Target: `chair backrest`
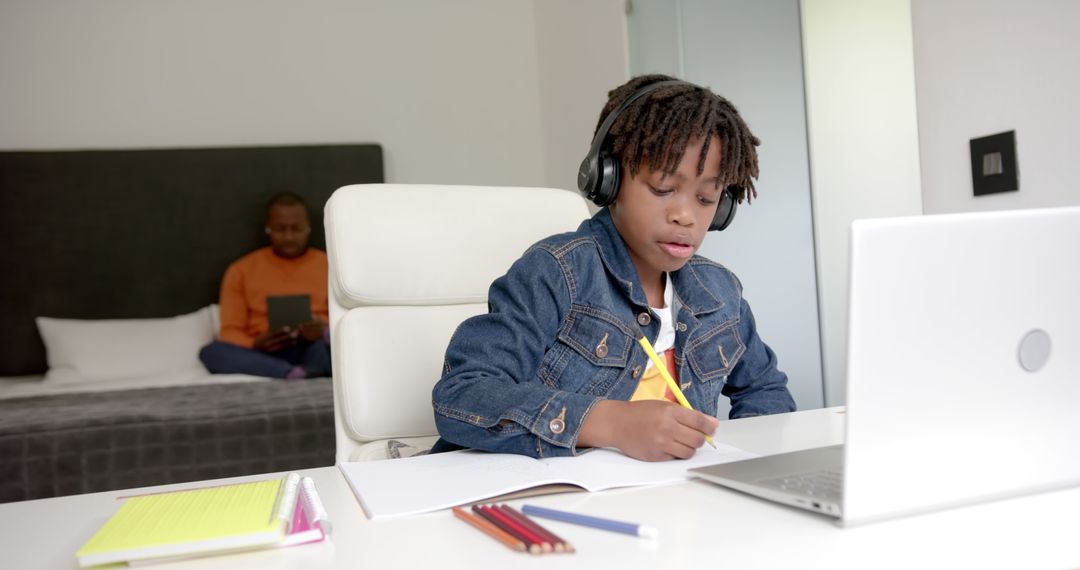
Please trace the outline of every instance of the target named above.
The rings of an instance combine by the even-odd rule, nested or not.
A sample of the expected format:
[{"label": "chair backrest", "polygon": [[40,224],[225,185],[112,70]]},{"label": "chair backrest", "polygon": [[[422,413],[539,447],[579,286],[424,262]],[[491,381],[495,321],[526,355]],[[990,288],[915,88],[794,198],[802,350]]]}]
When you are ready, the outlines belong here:
[{"label": "chair backrest", "polygon": [[446,347],[455,328],[468,317],[487,311],[487,289],[529,246],[549,235],[573,230],[590,214],[583,198],[576,193],[560,189],[538,188],[383,184],[344,186],[335,192],[325,206],[325,222],[329,272],[330,320],[338,461],[352,461],[363,455],[362,446],[384,440],[436,435],[430,391],[441,374]]}]

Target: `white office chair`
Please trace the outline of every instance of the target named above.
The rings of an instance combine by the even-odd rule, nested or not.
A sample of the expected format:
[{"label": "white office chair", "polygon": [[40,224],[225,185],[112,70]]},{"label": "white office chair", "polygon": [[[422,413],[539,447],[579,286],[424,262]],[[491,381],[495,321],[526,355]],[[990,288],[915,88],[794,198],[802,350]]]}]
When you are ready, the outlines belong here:
[{"label": "white office chair", "polygon": [[450,336],[462,320],[487,311],[487,289],[531,244],[551,234],[573,230],[590,214],[583,197],[570,191],[544,188],[376,184],[344,186],[335,192],[325,206],[325,224],[329,269],[329,294],[335,409],[337,462],[391,457],[392,440],[417,448],[429,448],[437,438],[430,393],[441,374],[445,352]]}]

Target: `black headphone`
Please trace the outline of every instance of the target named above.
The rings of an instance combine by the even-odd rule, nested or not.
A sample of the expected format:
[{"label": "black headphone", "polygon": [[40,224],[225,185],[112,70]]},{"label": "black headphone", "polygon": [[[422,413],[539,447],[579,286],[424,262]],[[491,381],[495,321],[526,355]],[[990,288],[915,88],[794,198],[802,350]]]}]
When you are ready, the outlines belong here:
[{"label": "black headphone", "polygon": [[[700,89],[700,87],[683,81],[667,80],[644,86],[633,93],[608,115],[597,130],[588,153],[580,165],[577,180],[579,191],[588,199],[598,206],[603,207],[613,203],[619,191],[621,176],[620,159],[604,148],[609,131],[618,116],[636,100],[659,88],[674,85],[689,85]],[[741,189],[736,186],[729,186],[723,191],[709,230],[720,231],[729,226],[734,218]]]}]

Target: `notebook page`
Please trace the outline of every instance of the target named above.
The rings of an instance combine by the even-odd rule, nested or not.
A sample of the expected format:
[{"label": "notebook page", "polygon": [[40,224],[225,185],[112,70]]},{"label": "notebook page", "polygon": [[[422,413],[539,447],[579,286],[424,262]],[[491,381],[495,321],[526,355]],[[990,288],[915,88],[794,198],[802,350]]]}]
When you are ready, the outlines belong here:
[{"label": "notebook page", "polygon": [[616,487],[665,484],[688,480],[687,469],[754,458],[760,455],[717,441],[715,449],[704,443],[691,458],[652,462],[638,460],[611,449],[595,449],[574,457],[559,457],[547,458],[540,460],[567,480],[580,485],[589,491],[597,491]]}]

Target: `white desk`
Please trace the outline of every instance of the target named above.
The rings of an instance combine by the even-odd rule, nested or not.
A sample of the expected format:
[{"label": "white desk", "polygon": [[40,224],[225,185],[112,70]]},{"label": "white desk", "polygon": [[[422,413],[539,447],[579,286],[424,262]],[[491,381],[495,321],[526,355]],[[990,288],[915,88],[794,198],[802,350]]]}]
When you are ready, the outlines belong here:
[{"label": "white desk", "polygon": [[[655,541],[553,522],[545,524],[576,546],[578,553],[532,556],[513,552],[455,518],[448,512],[368,522],[337,468],[329,467],[305,471],[315,479],[335,527],[330,542],[278,550],[219,556],[159,567],[232,569],[239,568],[430,568],[434,569],[523,568],[748,568],[828,567],[861,568],[901,567],[1060,568],[1080,566],[1080,543],[1077,539],[1080,488],[1076,488],[846,529],[826,517],[770,503],[699,481],[668,486],[617,490],[591,494],[576,493],[527,499],[530,503],[585,512],[658,526],[661,537]],[[0,505],[0,567],[16,569],[76,568],[74,553],[119,506],[116,497],[148,491],[98,493]],[[718,439],[757,453],[775,453],[843,442],[844,415],[839,409],[824,409],[721,423]],[[161,486],[154,490],[190,487],[199,484]],[[237,481],[267,478],[259,476],[232,479]]]}]

